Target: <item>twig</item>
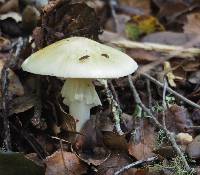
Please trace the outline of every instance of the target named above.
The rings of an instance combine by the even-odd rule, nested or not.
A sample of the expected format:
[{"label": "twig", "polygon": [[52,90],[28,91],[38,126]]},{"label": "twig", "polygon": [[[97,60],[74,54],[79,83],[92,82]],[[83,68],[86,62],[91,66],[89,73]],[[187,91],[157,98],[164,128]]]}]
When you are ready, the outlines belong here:
[{"label": "twig", "polygon": [[9,151],[11,150],[11,146],[10,131],[9,119],[8,118],[9,110],[8,101],[9,103],[8,94],[8,88],[9,84],[8,73],[9,75],[7,64],[5,64],[1,72],[1,79],[2,95],[2,114],[3,118],[4,132],[4,143],[7,151]]},{"label": "twig", "polygon": [[150,110],[152,107],[152,97],[151,90],[150,86],[151,88],[150,81],[149,79],[146,79],[147,86],[148,96],[148,101],[149,105],[148,103]]},{"label": "twig", "polygon": [[153,50],[160,52],[166,53],[167,54],[171,54],[175,56],[176,56],[185,57],[183,58],[191,57],[195,56],[200,55],[200,49],[192,47],[191,48],[179,46],[171,45],[160,44],[154,43],[144,43],[133,41],[132,41],[125,39],[117,39],[119,40],[114,40],[110,42],[114,44],[115,44],[121,47],[132,49],[134,48],[148,50],[152,51]]},{"label": "twig", "polygon": [[118,34],[119,30],[119,22],[116,15],[115,8],[114,8],[117,4],[116,0],[109,0],[109,4],[111,11],[112,16],[114,20],[116,31]]},{"label": "twig", "polygon": [[167,111],[166,98],[166,90],[168,85],[167,82],[166,77],[165,75],[163,79],[164,83],[163,92],[162,101],[162,105],[164,109],[163,108],[162,115],[162,123],[164,128],[167,129],[166,127],[165,114],[166,109]]},{"label": "twig", "polygon": [[108,83],[110,86],[112,92],[116,101],[120,108],[120,103],[119,98],[117,92],[116,92],[112,82],[110,80]]},{"label": "twig", "polygon": [[106,92],[107,98],[109,102],[110,106],[111,104],[112,111],[114,118],[115,122],[115,126],[116,130],[119,135],[123,135],[124,134],[122,130],[121,131],[120,120],[121,114],[122,112],[118,104],[114,98],[112,94],[112,93],[108,87],[107,81],[105,80],[104,80],[100,82],[104,85]]},{"label": "twig", "polygon": [[135,87],[132,81],[132,78],[129,74],[128,79],[129,83],[132,91],[133,93],[134,98],[137,104],[138,104],[142,107],[143,111],[147,113],[152,120],[153,120],[157,127],[158,127],[163,130],[166,134],[172,145],[172,146],[177,153],[180,157],[181,158],[186,170],[189,172],[192,170],[187,162],[186,157],[185,159],[184,155],[181,150],[177,144],[175,139],[173,133],[172,133],[161,125],[160,123],[151,111],[143,104]]},{"label": "twig", "polygon": [[119,175],[125,171],[131,168],[136,167],[139,165],[150,164],[159,159],[157,158],[159,157],[150,157],[152,158],[148,158],[145,160],[140,160],[130,164],[122,168],[118,171],[113,174],[115,175]]},{"label": "twig", "polygon": [[115,8],[116,10],[127,14],[127,13],[131,15],[144,15],[145,14],[143,10],[141,9],[128,6],[124,5],[116,5]]},{"label": "twig", "polygon": [[194,129],[199,130],[200,128],[200,126],[188,126],[189,129]]},{"label": "twig", "polygon": [[[175,91],[169,87],[166,87],[166,90],[171,93],[178,98],[187,103],[193,107],[200,109],[200,105],[197,104],[188,99]],[[152,82],[161,87],[164,87],[163,83],[160,82],[156,80],[156,79],[145,73],[141,74],[143,77],[147,78]]]}]

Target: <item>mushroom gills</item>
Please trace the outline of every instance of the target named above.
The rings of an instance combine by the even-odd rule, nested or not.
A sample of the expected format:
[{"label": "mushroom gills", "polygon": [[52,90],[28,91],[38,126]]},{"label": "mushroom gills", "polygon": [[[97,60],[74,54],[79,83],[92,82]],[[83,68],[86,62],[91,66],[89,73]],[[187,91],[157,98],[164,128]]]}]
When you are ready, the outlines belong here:
[{"label": "mushroom gills", "polygon": [[90,109],[95,106],[101,105],[101,102],[96,91],[91,79],[73,79],[69,78],[71,79],[66,79],[61,91],[61,94],[64,99],[63,102],[64,104],[68,105],[69,109],[69,113],[75,118],[77,122],[76,126],[76,130],[79,132],[85,123],[90,117]]}]

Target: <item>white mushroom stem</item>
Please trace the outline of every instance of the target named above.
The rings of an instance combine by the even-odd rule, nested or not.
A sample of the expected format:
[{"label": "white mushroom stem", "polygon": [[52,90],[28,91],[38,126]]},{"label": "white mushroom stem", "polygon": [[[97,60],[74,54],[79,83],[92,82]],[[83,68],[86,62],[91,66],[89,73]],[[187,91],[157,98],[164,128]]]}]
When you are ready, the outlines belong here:
[{"label": "white mushroom stem", "polygon": [[77,122],[76,129],[79,132],[85,123],[90,117],[90,109],[95,106],[101,105],[101,103],[97,93],[91,79],[66,79],[63,87],[61,91],[62,97],[64,98],[63,103],[69,106],[69,111],[71,115],[75,118]]}]

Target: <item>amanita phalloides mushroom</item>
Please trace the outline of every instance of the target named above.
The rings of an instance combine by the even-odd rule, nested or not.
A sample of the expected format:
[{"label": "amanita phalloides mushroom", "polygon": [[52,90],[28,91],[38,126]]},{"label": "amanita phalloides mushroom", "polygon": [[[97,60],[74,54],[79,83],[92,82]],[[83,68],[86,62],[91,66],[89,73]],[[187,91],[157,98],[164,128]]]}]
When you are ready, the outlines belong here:
[{"label": "amanita phalloides mushroom", "polygon": [[137,64],[134,60],[124,53],[118,50],[106,45],[104,45],[90,39],[83,37],[73,37],[64,39],[54,43],[34,53],[23,62],[22,66],[22,70],[36,74],[53,76],[65,78],[65,82],[62,88],[61,92],[63,99],[64,97],[63,103],[69,106],[69,111],[72,116],[77,120],[77,131],[80,131],[85,122],[90,118],[90,109],[95,106],[101,105],[101,102],[96,91],[94,86],[92,82],[93,79],[107,79],[123,77],[132,73],[138,68]]}]

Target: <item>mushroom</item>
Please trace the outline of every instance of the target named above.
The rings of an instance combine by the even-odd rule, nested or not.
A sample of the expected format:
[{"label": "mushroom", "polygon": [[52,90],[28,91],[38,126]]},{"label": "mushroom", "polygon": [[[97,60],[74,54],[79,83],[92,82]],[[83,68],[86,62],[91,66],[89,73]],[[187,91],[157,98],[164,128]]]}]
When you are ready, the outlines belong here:
[{"label": "mushroom", "polygon": [[68,105],[70,114],[76,119],[77,123],[77,131],[80,131],[85,122],[90,118],[90,109],[95,106],[102,105],[100,100],[93,84],[91,80],[98,79],[106,79],[117,78],[125,76],[132,73],[137,69],[138,65],[134,60],[124,53],[118,50],[106,45],[104,45],[90,39],[83,37],[72,37],[70,38],[64,39],[54,43],[34,53],[23,62],[22,66],[22,70],[36,74],[44,75],[48,75],[65,78],[65,82],[62,88],[61,92],[63,99],[64,97],[63,103]]}]

